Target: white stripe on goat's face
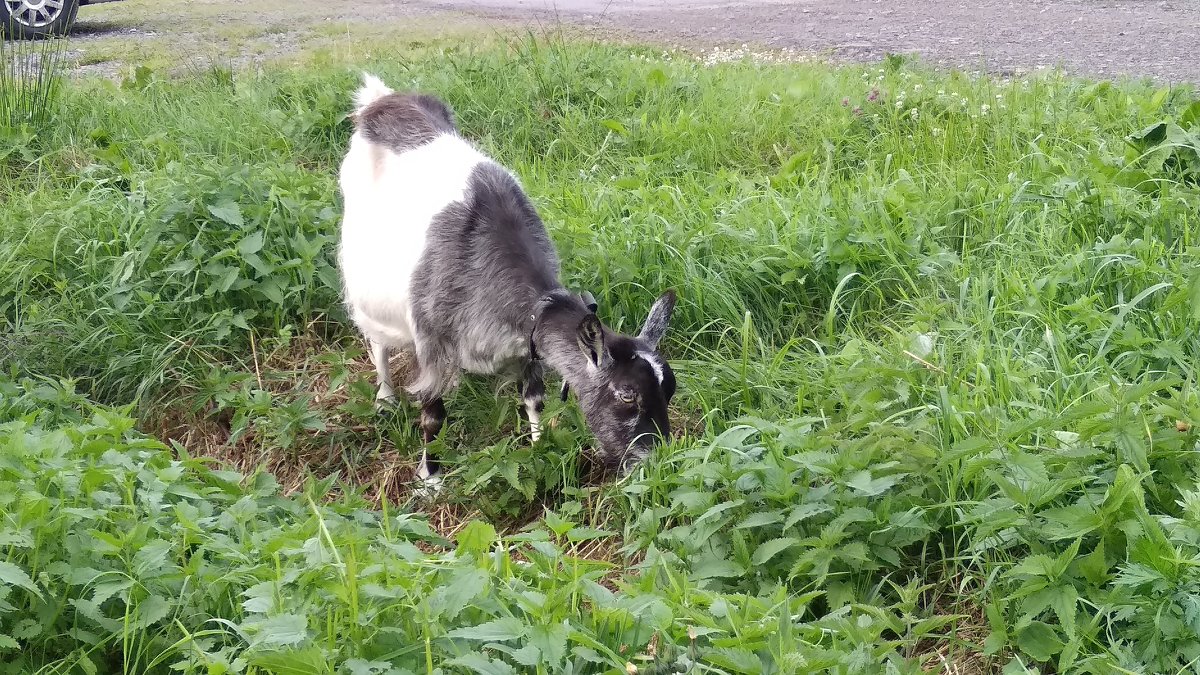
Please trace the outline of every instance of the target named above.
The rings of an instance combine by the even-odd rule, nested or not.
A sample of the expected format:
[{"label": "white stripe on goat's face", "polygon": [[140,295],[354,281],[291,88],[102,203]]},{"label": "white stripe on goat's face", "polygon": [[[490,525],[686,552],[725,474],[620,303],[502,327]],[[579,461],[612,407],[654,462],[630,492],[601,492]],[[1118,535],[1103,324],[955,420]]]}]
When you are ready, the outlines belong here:
[{"label": "white stripe on goat's face", "polygon": [[640,351],[636,354],[650,365],[654,372],[659,384],[663,384],[664,375],[663,364],[658,355],[651,352]]}]

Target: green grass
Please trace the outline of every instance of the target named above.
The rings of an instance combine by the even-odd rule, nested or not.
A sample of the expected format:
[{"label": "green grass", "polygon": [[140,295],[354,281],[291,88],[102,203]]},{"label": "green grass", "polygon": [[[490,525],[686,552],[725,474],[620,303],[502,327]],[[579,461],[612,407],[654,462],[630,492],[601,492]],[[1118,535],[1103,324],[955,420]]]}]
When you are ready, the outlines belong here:
[{"label": "green grass", "polygon": [[0,41],[0,122],[7,128],[29,125],[35,128],[47,125],[51,99],[56,98],[61,79],[56,76],[62,68],[64,41],[57,39],[35,41]]},{"label": "green grass", "polygon": [[[1200,659],[1200,403],[1196,384],[1200,337],[1200,107],[1192,90],[1072,80],[1050,73],[1012,82],[931,71],[894,57],[872,68],[734,63],[708,67],[650,50],[528,41],[475,47],[418,45],[353,63],[329,57],[257,74],[217,70],[173,81],[144,68],[121,85],[87,80],[65,88],[43,133],[6,131],[0,224],[0,356],[10,369],[0,400],[0,646],[12,672],[606,672],[789,672],[1195,672]],[[685,433],[619,485],[591,486],[578,478],[586,432],[574,405],[551,404],[556,427],[531,449],[510,388],[470,379],[448,404],[453,419],[440,443],[453,471],[445,500],[426,518],[400,485],[419,450],[409,410],[377,418],[369,367],[341,309],[332,259],[339,215],[335,171],[349,133],[348,96],[363,68],[447,98],[466,133],[519,174],[560,247],[566,285],[593,291],[610,326],[635,327],[661,288],[677,287],[681,299],[665,346],[681,379],[675,415]],[[232,460],[247,477],[210,468],[206,452]]]}]

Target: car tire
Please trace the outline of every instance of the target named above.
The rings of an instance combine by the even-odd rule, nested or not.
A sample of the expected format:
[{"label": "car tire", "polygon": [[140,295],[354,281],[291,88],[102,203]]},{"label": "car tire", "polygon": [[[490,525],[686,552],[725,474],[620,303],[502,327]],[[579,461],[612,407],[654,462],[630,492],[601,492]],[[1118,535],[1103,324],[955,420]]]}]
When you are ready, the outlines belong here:
[{"label": "car tire", "polygon": [[74,23],[79,7],[79,0],[0,0],[0,31],[7,37],[30,39],[41,37],[65,35]]}]

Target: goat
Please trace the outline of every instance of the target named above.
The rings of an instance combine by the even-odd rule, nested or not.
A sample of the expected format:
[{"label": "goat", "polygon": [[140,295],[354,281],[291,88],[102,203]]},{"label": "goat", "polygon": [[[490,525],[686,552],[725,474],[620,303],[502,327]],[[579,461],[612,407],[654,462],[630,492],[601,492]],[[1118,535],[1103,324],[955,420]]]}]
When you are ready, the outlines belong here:
[{"label": "goat", "polygon": [[515,376],[534,443],[538,440],[544,401],[544,364],[561,374],[563,400],[573,388],[590,430],[598,442],[600,464],[623,475],[652,450],[657,437],[669,437],[668,405],[676,391],[675,374],[657,349],[677,302],[674,290],[665,291],[654,303],[638,335],[619,334],[600,323],[592,300],[570,292],[559,282],[559,259],[544,225],[515,175],[460,135],[451,107],[435,95],[397,92],[372,75],[366,74],[354,97],[353,133],[338,175],[344,210],[337,259],[349,316],[370,345],[381,404],[394,402],[395,394],[388,363],[391,349],[411,349],[416,357],[413,378],[406,388],[421,406],[420,425],[425,443],[416,476],[431,489],[441,485],[440,464],[427,447],[440,434],[446,415],[444,396],[456,387],[461,373]]}]

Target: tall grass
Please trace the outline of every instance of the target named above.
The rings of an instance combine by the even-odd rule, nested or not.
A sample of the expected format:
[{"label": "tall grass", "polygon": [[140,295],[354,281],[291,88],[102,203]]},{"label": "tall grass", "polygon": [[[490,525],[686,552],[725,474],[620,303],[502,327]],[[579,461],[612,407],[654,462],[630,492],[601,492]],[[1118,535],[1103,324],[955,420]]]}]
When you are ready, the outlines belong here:
[{"label": "tall grass", "polygon": [[0,39],[0,122],[9,127],[27,126],[40,131],[48,125],[54,114],[62,81],[66,38],[48,38],[39,40],[14,40]]},{"label": "tall grass", "polygon": [[[1198,374],[1200,347],[1200,196],[1190,171],[1200,112],[1193,90],[1074,80],[1050,73],[1010,81],[934,72],[896,58],[870,68],[702,63],[612,47],[529,42],[473,49],[435,45],[361,64],[317,60],[304,69],[169,81],[145,71],[119,86],[95,81],[63,90],[61,124],[47,131],[39,176],[0,209],[0,338],[17,377],[73,377],[97,405],[34,383],[6,384],[4,442],[20,449],[20,460],[0,465],[1,495],[37,495],[0,526],[11,606],[0,625],[29,663],[63,671],[81,663],[175,664],[186,673],[241,660],[246,670],[289,666],[311,672],[428,672],[439,666],[477,672],[621,672],[629,660],[646,672],[980,672],[1186,672],[1200,656]],[[374,416],[368,364],[343,318],[332,258],[339,209],[334,174],[350,128],[344,116],[360,69],[446,97],[469,135],[520,174],[560,249],[567,285],[592,290],[613,325],[637,326],[659,288],[676,286],[681,298],[665,346],[680,376],[676,439],[620,484],[595,488],[577,476],[587,438],[574,405],[552,403],[537,447],[522,439],[515,393],[469,377],[453,401],[442,450],[453,469],[446,501],[429,508],[458,542],[449,545],[417,525],[401,484],[419,445],[408,418]],[[182,442],[175,452],[215,452],[251,472],[263,463],[301,496],[286,500],[266,476],[241,484],[143,438],[106,405],[135,403],[142,428]],[[356,479],[386,511],[371,511],[339,477]],[[582,560],[618,560],[617,573]],[[458,529],[462,513],[489,520]],[[305,484],[304,468],[328,479]]]}]

